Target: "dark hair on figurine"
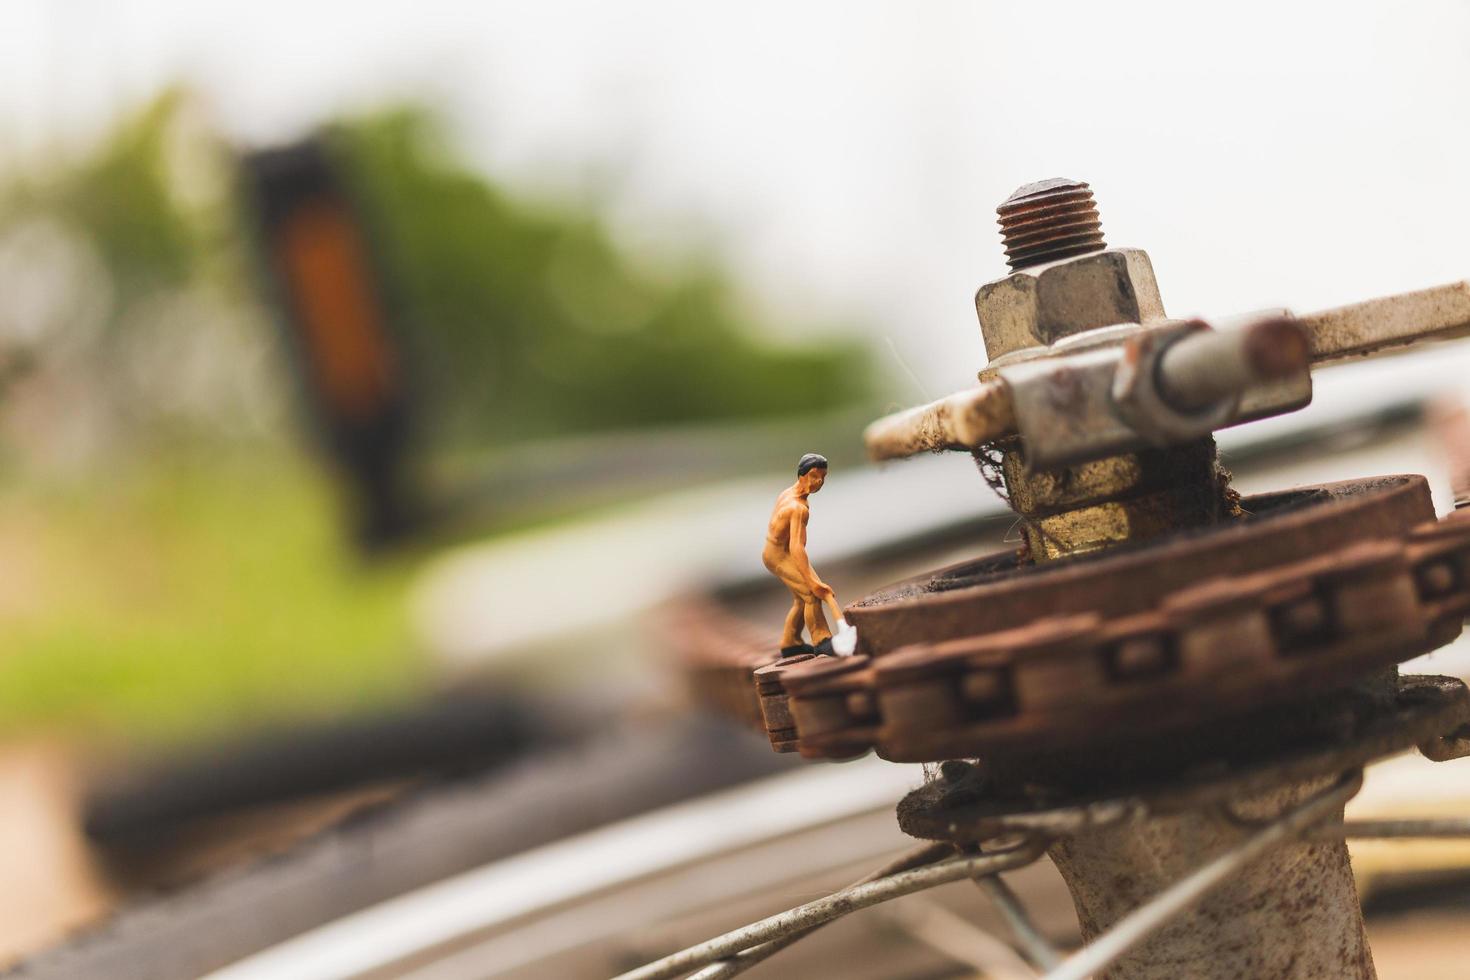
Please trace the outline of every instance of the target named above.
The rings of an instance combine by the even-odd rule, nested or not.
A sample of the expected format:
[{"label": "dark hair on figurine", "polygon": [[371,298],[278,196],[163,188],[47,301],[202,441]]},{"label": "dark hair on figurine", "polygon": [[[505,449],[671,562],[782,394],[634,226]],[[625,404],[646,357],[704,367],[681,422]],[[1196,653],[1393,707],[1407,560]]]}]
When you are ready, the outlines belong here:
[{"label": "dark hair on figurine", "polygon": [[828,469],[828,460],[820,454],[814,453],[806,453],[799,461],[797,469],[797,476],[799,477],[804,475],[811,470],[815,468]]}]

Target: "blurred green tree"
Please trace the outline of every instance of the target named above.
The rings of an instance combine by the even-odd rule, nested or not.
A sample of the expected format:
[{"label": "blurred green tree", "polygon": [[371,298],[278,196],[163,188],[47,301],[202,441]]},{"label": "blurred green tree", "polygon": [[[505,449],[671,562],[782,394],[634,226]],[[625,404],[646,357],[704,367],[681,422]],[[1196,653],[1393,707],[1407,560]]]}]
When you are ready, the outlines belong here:
[{"label": "blurred green tree", "polygon": [[[756,323],[739,305],[726,275],[710,261],[652,267],[623,254],[591,203],[545,203],[517,194],[455,159],[433,112],[410,105],[338,121],[328,128],[371,222],[396,300],[423,406],[421,434],[442,447],[496,446],[551,436],[661,425],[840,411],[868,401],[873,387],[866,348],[831,328],[799,346],[768,339],[790,331]],[[147,428],[160,420],[143,402],[155,397],[168,403],[171,438],[184,430],[219,439],[213,424],[241,414],[222,405],[181,427],[176,386],[166,372],[212,363],[215,377],[256,358],[242,350],[239,319],[263,320],[241,243],[245,238],[222,141],[191,110],[187,93],[174,89],[124,120],[91,151],[74,160],[47,160],[0,188],[0,230],[42,215],[85,243],[105,273],[106,308],[93,343],[89,382],[107,426]],[[156,328],[162,298],[208,296],[207,309],[174,317],[173,336]],[[217,172],[202,183],[214,188],[213,199],[181,186],[197,182],[202,160]],[[234,315],[230,330],[194,322],[213,313]],[[163,356],[158,348],[188,345],[188,358]],[[230,386],[195,378],[194,389],[223,391]],[[278,399],[285,386],[254,385]],[[258,345],[275,343],[262,329]],[[135,380],[118,383],[130,368]]]},{"label": "blurred green tree", "polygon": [[761,340],[735,302],[725,275],[711,265],[646,272],[619,251],[596,214],[583,207],[536,204],[517,197],[452,159],[433,116],[418,108],[399,108],[343,123],[335,129],[376,227],[405,311],[419,368],[433,383],[434,413],[455,440],[506,442],[555,434],[701,421],[793,415],[845,408],[867,399],[873,388],[865,349],[849,339],[782,347]]},{"label": "blurred green tree", "polygon": [[[0,528],[15,581],[0,603],[0,624],[10,641],[0,664],[0,728],[66,719],[185,739],[224,725],[331,705],[361,707],[407,696],[428,678],[412,650],[404,597],[413,567],[387,559],[371,566],[344,564],[331,517],[339,501],[319,472],[282,450],[289,385],[254,275],[229,152],[182,91],[174,91],[143,107],[84,153],[34,159],[0,177]],[[867,399],[870,373],[864,349],[848,339],[782,347],[742,311],[726,278],[712,263],[648,267],[618,248],[593,205],[535,203],[454,161],[430,112],[399,107],[332,126],[395,286],[436,446],[489,449],[559,435],[682,423],[834,413]],[[732,457],[732,439],[713,440],[702,430],[675,436],[721,463],[703,475],[716,479],[747,465]],[[67,467],[29,466],[51,452]],[[633,440],[610,439],[614,456]]]}]

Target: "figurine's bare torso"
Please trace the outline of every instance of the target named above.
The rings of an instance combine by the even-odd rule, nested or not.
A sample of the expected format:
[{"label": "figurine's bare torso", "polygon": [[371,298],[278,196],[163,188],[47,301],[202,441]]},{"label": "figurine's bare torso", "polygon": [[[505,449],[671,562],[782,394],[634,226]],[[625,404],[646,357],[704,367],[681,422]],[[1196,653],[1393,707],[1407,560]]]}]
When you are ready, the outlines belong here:
[{"label": "figurine's bare torso", "polygon": [[783,556],[789,555],[791,540],[797,540],[804,550],[806,540],[806,531],[810,510],[805,494],[797,495],[794,487],[785,490],[779,495],[768,526],[765,549],[763,556],[768,568],[772,568],[772,563],[781,560]]}]

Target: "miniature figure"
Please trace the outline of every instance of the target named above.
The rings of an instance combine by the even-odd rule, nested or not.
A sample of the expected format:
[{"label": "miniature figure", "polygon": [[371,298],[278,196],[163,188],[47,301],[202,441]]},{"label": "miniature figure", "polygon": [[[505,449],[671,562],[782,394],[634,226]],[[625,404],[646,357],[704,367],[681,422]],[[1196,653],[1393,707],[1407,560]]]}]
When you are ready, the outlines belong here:
[{"label": "miniature figure", "polygon": [[[779,495],[769,523],[762,557],[766,568],[791,590],[794,598],[793,605],[785,620],[780,651],[782,657],[811,653],[829,655],[834,653],[851,654],[855,646],[856,632],[843,621],[832,589],[817,576],[806,554],[806,534],[809,515],[808,496],[822,489],[828,470],[828,460],[819,454],[809,453],[799,459],[796,482]],[[832,631],[829,627],[822,607],[824,603],[830,604],[837,619],[839,634],[835,651]],[[803,643],[801,637],[804,625],[811,643]]]}]

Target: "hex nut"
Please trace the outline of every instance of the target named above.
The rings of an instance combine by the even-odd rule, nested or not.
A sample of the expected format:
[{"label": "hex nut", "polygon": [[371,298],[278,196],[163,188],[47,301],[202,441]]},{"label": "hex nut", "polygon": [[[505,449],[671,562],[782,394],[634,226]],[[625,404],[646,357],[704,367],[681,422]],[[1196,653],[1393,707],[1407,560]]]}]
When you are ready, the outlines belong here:
[{"label": "hex nut", "polygon": [[1102,250],[1024,269],[979,287],[975,301],[988,356],[991,360],[1023,348],[1049,345],[1064,337],[1091,329],[1125,323],[1146,323],[1166,316],[1150,260],[1144,250],[1123,248]]},{"label": "hex nut", "polygon": [[1083,554],[1126,543],[1156,538],[1185,527],[1197,527],[1216,523],[1222,506],[1217,495],[1200,493],[1193,487],[1181,487],[1093,505],[1031,519],[1023,531],[1033,555],[1043,561]]}]

